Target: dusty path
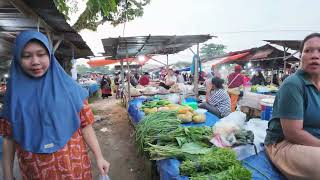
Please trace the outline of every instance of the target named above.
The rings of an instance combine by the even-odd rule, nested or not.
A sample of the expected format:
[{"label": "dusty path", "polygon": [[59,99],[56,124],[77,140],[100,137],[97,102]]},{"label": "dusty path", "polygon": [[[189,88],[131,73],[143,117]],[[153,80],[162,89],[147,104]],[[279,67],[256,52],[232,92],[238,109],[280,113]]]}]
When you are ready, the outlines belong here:
[{"label": "dusty path", "polygon": [[[113,98],[109,99],[100,99],[91,104],[91,106],[94,110],[96,114],[102,118],[102,120],[95,123],[94,126],[95,131],[102,150],[105,157],[111,164],[110,173],[109,175],[111,180],[148,180],[152,179],[148,169],[149,169],[142,157],[138,155],[137,149],[134,142],[134,128],[130,123],[128,117],[126,109],[121,106],[119,101]],[[98,179],[98,174],[92,154],[90,153],[93,165],[94,171],[94,179]],[[101,131],[104,130],[105,132]]]}]

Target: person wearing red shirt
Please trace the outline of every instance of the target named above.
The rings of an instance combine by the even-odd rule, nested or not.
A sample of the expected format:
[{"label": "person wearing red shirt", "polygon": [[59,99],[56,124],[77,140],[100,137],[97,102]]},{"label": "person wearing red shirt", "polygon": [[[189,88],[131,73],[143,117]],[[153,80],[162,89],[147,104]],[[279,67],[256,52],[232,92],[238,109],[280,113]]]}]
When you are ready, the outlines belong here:
[{"label": "person wearing red shirt", "polygon": [[[237,88],[244,85],[244,77],[241,73],[242,67],[240,65],[236,65],[234,69],[234,72],[228,75],[228,86],[226,86],[230,89]],[[237,104],[239,96],[239,94],[231,93],[231,91],[229,91],[229,95],[231,99],[231,110],[233,113],[236,109]],[[238,89],[239,93],[241,92]]]},{"label": "person wearing red shirt", "polygon": [[241,73],[242,67],[240,65],[236,65],[234,69],[234,72],[228,75],[228,88],[234,88],[239,87],[244,84],[244,77]]},{"label": "person wearing red shirt", "polygon": [[140,77],[139,82],[140,85],[145,86],[149,85],[150,80],[149,73],[147,72],[145,73],[144,74],[144,75]]}]

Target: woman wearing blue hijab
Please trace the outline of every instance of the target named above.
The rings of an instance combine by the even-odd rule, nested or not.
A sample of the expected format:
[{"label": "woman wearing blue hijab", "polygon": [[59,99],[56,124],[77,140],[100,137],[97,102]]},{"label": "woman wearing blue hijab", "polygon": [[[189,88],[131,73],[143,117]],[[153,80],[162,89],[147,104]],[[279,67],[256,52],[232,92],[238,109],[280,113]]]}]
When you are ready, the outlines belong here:
[{"label": "woman wearing blue hijab", "polygon": [[12,171],[14,155],[17,152],[22,178],[25,179],[92,179],[91,168],[89,158],[87,152],[87,144],[95,156],[100,174],[107,175],[109,168],[109,163],[104,159],[92,126],[94,119],[93,114],[86,100],[88,93],[75,82],[61,67],[52,53],[48,40],[42,33],[33,31],[24,31],[17,36],[13,50],[14,54],[10,69],[10,76],[4,101],[3,119],[0,120],[0,135],[4,136],[3,146],[4,180],[13,179]]}]

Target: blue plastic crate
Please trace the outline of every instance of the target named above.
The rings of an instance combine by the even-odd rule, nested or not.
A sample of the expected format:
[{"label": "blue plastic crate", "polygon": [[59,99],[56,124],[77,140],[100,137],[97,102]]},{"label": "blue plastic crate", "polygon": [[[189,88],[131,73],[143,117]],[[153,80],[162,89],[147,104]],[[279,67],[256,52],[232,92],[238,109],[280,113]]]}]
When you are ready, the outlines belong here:
[{"label": "blue plastic crate", "polygon": [[197,102],[196,98],[194,97],[187,97],[186,99],[185,97],[185,102]]}]

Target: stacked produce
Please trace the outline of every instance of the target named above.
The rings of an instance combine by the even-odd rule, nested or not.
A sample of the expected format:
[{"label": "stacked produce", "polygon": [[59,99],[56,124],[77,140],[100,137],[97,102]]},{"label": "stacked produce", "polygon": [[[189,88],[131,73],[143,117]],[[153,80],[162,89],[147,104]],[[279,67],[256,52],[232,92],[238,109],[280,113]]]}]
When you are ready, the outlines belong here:
[{"label": "stacked produce", "polygon": [[[187,106],[183,106],[172,104],[168,101],[164,100],[146,101],[141,108],[147,114],[144,118],[136,127],[136,141],[139,147],[140,152],[146,152],[151,160],[158,160],[170,158],[176,158],[181,161],[180,171],[182,175],[189,176],[191,180],[217,179],[230,180],[228,179],[242,180],[251,179],[251,173],[241,165],[241,163],[236,159],[236,155],[231,149],[219,148],[213,146],[210,141],[214,133],[211,127],[204,126],[200,127],[183,127],[180,123],[197,122],[204,122],[205,118],[204,114],[201,115],[196,113],[193,109]],[[244,143],[252,139],[250,134],[241,134]],[[196,118],[203,118],[199,120]]]},{"label": "stacked produce", "polygon": [[209,142],[212,137],[213,132],[211,128],[207,126],[199,127],[184,127],[180,126],[179,128],[166,134],[160,134],[156,136],[149,136],[148,138],[155,140],[157,140],[157,144],[160,145],[174,144],[176,146],[182,147],[183,144],[188,143],[195,142],[205,147],[210,147],[213,145]]},{"label": "stacked produce", "polygon": [[278,87],[277,87],[273,85],[262,86],[260,85],[255,85],[251,86],[251,92],[276,92],[278,91]]},{"label": "stacked produce", "polygon": [[177,119],[175,111],[162,111],[158,112],[152,113],[151,114],[147,116],[140,122],[139,123],[136,128],[136,141],[139,147],[140,151],[143,151],[147,143],[152,143],[150,139],[149,141],[146,137],[151,136],[155,136],[159,134],[165,134],[176,129],[180,126],[181,121]]},{"label": "stacked produce", "polygon": [[141,107],[141,108],[147,116],[148,114],[160,111],[177,111],[177,118],[183,123],[187,123],[192,122],[197,123],[201,123],[205,122],[206,118],[205,114],[198,114],[189,106],[181,106],[176,104],[172,104],[172,103],[166,100],[155,100],[153,101],[149,101],[144,103]]},{"label": "stacked produce", "polygon": [[193,142],[189,143],[184,143],[181,147],[170,144],[165,146],[155,145],[149,144],[149,147],[145,149],[150,153],[150,159],[153,160],[158,160],[172,158],[177,158],[181,160],[192,159],[202,154],[205,154],[211,151],[211,148],[205,147]]},{"label": "stacked produce", "polygon": [[149,101],[144,103],[141,107],[141,108],[144,112],[147,115],[151,113],[153,113],[159,111],[168,111],[172,110],[173,111],[177,109],[178,105],[170,104],[172,103],[166,100],[155,100],[153,101]]},{"label": "stacked produce", "polygon": [[228,168],[228,169],[215,174],[213,173],[202,175],[200,174],[195,176],[191,176],[190,179],[191,180],[212,180],[210,179],[219,180],[251,180],[252,175],[250,171],[245,168],[239,163],[235,164],[237,165],[233,165]]},{"label": "stacked produce", "polygon": [[206,118],[205,114],[197,114],[191,107],[187,106],[181,106],[178,110],[178,119],[180,119],[182,123],[187,123],[192,122],[197,123],[201,123],[205,122]]},{"label": "stacked produce", "polygon": [[236,158],[236,154],[231,149],[223,148],[216,148],[205,154],[197,156],[197,158],[194,158],[183,161],[180,166],[180,171],[182,175],[190,176],[190,179],[198,180],[217,179],[237,179],[242,180],[251,179],[251,175],[250,171],[244,168]]}]

